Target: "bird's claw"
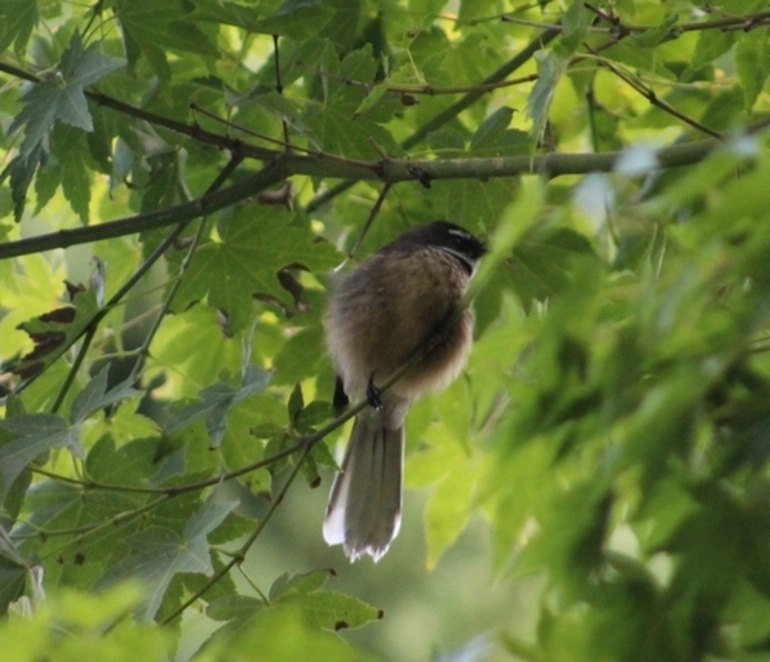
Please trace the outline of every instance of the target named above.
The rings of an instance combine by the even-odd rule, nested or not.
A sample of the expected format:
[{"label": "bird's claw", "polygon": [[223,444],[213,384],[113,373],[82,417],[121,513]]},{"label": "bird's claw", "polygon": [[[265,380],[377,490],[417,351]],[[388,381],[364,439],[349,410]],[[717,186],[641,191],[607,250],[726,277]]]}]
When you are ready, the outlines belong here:
[{"label": "bird's claw", "polygon": [[377,411],[382,410],[383,406],[380,391],[374,383],[373,380],[374,375],[372,374],[369,379],[367,386],[366,393],[367,400],[370,406]]}]

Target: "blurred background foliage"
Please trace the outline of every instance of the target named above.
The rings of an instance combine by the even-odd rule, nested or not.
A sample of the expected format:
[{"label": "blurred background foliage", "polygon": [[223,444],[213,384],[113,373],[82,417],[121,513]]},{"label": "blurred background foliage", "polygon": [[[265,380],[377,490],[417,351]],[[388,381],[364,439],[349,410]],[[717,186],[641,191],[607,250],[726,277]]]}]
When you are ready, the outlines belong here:
[{"label": "blurred background foliage", "polygon": [[[4,416],[0,426],[0,600],[5,660],[162,659],[634,660],[765,659],[770,655],[770,333],[770,225],[768,221],[770,4],[762,0],[577,2],[296,0],[100,0],[89,6],[43,0],[0,1],[0,150],[0,342]],[[350,428],[331,414],[332,369],[324,353],[320,318],[334,266],[367,255],[411,226],[438,218],[459,222],[488,241],[492,250],[474,284],[477,338],[466,372],[445,393],[419,402],[408,416],[405,525],[382,562],[348,565],[339,549],[323,545],[321,523],[336,452]]]}]

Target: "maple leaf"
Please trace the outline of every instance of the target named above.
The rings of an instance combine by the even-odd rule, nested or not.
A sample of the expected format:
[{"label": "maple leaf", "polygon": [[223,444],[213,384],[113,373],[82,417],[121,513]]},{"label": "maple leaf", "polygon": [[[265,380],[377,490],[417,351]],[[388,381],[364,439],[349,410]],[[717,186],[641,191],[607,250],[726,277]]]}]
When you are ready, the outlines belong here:
[{"label": "maple leaf", "polygon": [[80,337],[99,309],[94,291],[67,285],[72,299],[72,305],[63,306],[21,323],[17,328],[26,332],[34,342],[34,349],[9,367],[10,371],[26,379],[32,378],[50,365]]},{"label": "maple leaf", "polygon": [[84,48],[80,34],[75,31],[68,47],[63,53],[58,71],[30,87],[21,97],[24,106],[12,123],[8,131],[9,136],[24,127],[24,136],[18,153],[0,175],[0,183],[10,175],[17,221],[21,217],[24,207],[26,192],[35,170],[42,160],[41,149],[50,131],[58,121],[89,132],[93,131],[93,123],[84,90],[105,75],[123,66],[126,60],[101,53],[98,43],[94,43]]}]

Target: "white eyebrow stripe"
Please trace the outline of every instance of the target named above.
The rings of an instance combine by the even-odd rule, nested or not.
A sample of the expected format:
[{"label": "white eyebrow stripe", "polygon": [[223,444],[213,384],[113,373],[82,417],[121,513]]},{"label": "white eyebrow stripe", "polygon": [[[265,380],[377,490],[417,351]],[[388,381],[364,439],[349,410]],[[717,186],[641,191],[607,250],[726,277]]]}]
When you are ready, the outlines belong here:
[{"label": "white eyebrow stripe", "polygon": [[460,229],[450,229],[446,231],[450,234],[460,237],[464,239],[470,239],[471,237],[470,233]]}]

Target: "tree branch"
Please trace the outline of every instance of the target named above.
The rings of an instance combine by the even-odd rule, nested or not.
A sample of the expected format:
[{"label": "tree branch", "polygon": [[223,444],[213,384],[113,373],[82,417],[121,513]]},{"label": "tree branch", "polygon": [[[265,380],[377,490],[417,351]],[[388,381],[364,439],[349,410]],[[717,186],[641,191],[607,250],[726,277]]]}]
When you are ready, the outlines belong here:
[{"label": "tree branch", "polygon": [[[478,158],[465,158],[417,161],[405,159],[355,163],[330,162],[320,157],[285,154],[264,169],[227,188],[194,201],[157,211],[116,220],[97,225],[65,230],[0,244],[0,259],[19,256],[112,238],[163,227],[201,216],[224,208],[255,195],[266,188],[292,175],[322,176],[329,178],[355,178],[359,180],[378,180],[389,184],[420,179],[427,182],[446,179],[479,179],[546,174],[551,177],[611,171],[623,151],[593,154],[565,154],[551,153],[542,155]],[[664,169],[697,163],[722,144],[721,140],[709,138],[659,149],[657,153],[659,167]],[[755,133],[770,125],[770,116],[747,127],[747,134]]]},{"label": "tree branch", "polygon": [[101,224],[72,229],[31,237],[0,245],[0,259],[29,254],[38,252],[133,234],[143,231],[160,228],[189,220],[223,209],[258,193],[285,178],[285,168],[277,163],[249,176],[229,187],[190,202],[152,212],[137,215]]},{"label": "tree branch", "polygon": [[[471,105],[490,90],[485,86],[496,83],[504,79],[531,59],[535,52],[543,48],[560,34],[560,26],[554,25],[545,30],[514,57],[503,65],[481,82],[480,86],[469,92],[460,99],[438,114],[402,142],[401,146],[406,150],[418,144],[431,133],[453,119],[461,112]],[[315,197],[306,207],[306,211],[310,213],[338,195],[356,182],[347,180]]]}]

